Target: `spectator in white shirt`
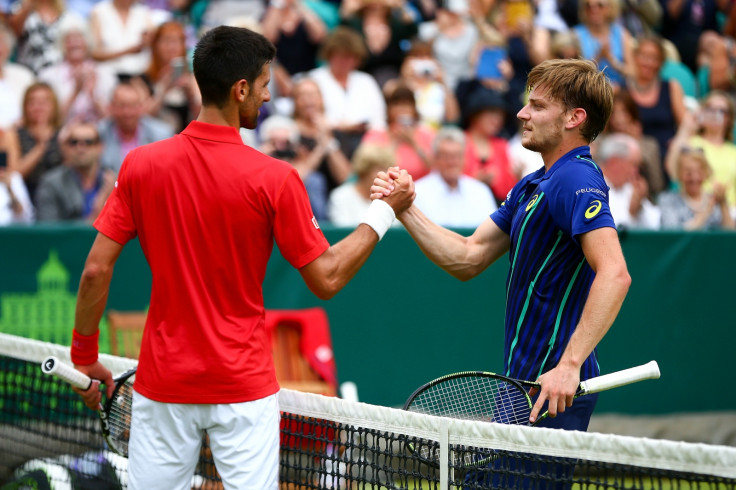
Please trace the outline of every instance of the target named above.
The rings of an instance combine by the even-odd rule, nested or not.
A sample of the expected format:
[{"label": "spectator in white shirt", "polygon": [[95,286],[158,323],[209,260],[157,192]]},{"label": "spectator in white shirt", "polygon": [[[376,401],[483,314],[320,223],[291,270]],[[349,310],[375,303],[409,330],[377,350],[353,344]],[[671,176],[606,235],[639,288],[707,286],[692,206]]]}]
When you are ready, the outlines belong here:
[{"label": "spectator in white shirt", "polygon": [[0,21],[0,128],[10,128],[20,121],[22,114],[22,102],[26,90],[34,81],[34,75],[28,67],[8,61],[16,46],[16,39],[9,27]]},{"label": "spectator in white shirt", "polygon": [[648,199],[649,190],[647,182],[640,172],[642,157],[639,142],[631,136],[623,133],[613,133],[602,140],[598,145],[595,157],[601,168],[605,179],[609,187],[609,206],[617,227],[632,229],[660,229],[660,209]]},{"label": "spectator in white shirt", "polygon": [[431,173],[415,182],[416,196],[415,204],[430,220],[442,226],[461,228],[475,228],[498,208],[488,186],[476,179],[463,174],[465,149],[465,134],[457,127],[444,127],[437,132],[434,142],[434,164]]},{"label": "spectator in white shirt", "polygon": [[[395,153],[389,147],[368,143],[362,143],[357,149],[353,157],[352,164],[356,178],[347,181],[334,189],[330,194],[327,209],[328,219],[333,225],[341,227],[353,227],[360,223],[371,202],[370,195],[370,190],[377,172],[385,170],[389,167],[396,165]],[[399,221],[395,220],[392,226],[399,226]]]},{"label": "spectator in white shirt", "polygon": [[335,29],[323,45],[321,55],[327,61],[326,65],[310,71],[309,75],[319,86],[324,103],[325,118],[334,131],[335,136],[340,142],[343,153],[350,158],[357,147],[364,133],[369,129],[383,129],[386,125],[386,106],[383,94],[375,78],[367,73],[358,70],[366,56],[367,52],[363,39],[355,30],[341,26]]}]

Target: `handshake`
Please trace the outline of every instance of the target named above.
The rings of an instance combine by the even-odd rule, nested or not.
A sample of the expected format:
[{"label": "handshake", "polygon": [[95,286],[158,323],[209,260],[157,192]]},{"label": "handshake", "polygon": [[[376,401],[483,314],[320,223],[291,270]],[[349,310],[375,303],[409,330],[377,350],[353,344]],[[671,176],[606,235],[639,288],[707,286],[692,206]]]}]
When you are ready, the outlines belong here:
[{"label": "handshake", "polygon": [[410,207],[414,200],[415,196],[414,183],[412,177],[406,170],[402,170],[397,166],[393,167],[389,167],[386,171],[382,171],[378,173],[371,188],[370,198],[373,200],[378,199],[385,199],[394,209],[397,216]]},{"label": "handshake", "polygon": [[371,227],[377,233],[380,240],[396,218],[410,208],[416,196],[412,177],[408,172],[397,167],[390,167],[385,171],[380,171],[376,176],[370,190],[371,204],[362,221]]}]

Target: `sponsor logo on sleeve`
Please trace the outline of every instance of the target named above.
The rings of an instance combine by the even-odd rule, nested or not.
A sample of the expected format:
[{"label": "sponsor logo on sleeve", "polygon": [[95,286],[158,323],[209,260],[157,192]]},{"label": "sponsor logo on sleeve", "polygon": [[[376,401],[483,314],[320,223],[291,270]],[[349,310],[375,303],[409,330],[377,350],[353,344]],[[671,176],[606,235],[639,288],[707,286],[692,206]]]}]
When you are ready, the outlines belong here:
[{"label": "sponsor logo on sleeve", "polygon": [[583,189],[578,189],[575,194],[577,196],[584,193],[594,193],[599,195],[605,198],[607,194],[603,191],[597,188],[581,188]]},{"label": "sponsor logo on sleeve", "polygon": [[595,200],[590,203],[590,206],[586,210],[584,214],[586,219],[591,219],[597,215],[600,211],[602,207],[602,202],[599,200]]},{"label": "sponsor logo on sleeve", "polygon": [[311,220],[313,224],[316,229],[320,229],[320,227],[317,220],[316,219],[313,215]]}]

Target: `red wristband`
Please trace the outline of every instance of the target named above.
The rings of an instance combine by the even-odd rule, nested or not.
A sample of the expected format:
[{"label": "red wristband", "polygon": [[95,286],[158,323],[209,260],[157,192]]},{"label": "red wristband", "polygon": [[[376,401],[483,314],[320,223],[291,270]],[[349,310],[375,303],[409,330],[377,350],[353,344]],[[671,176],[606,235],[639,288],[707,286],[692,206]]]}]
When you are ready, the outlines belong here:
[{"label": "red wristband", "polygon": [[87,336],[79,334],[74,328],[71,349],[71,360],[76,365],[87,365],[92,364],[97,361],[99,348],[98,344],[99,330],[94,334]]}]

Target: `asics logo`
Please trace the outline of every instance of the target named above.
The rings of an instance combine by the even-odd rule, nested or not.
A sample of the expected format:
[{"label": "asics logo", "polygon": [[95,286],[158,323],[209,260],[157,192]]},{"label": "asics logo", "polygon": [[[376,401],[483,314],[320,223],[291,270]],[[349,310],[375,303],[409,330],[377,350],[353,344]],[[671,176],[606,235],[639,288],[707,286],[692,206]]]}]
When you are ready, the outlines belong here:
[{"label": "asics logo", "polygon": [[602,204],[600,200],[595,200],[593,201],[592,201],[590,206],[586,209],[585,214],[584,214],[586,219],[590,219],[596,216],[599,212],[602,206]]},{"label": "asics logo", "polygon": [[529,211],[535,204],[539,197],[539,195],[537,194],[535,194],[528,203],[526,207],[526,211]]}]

